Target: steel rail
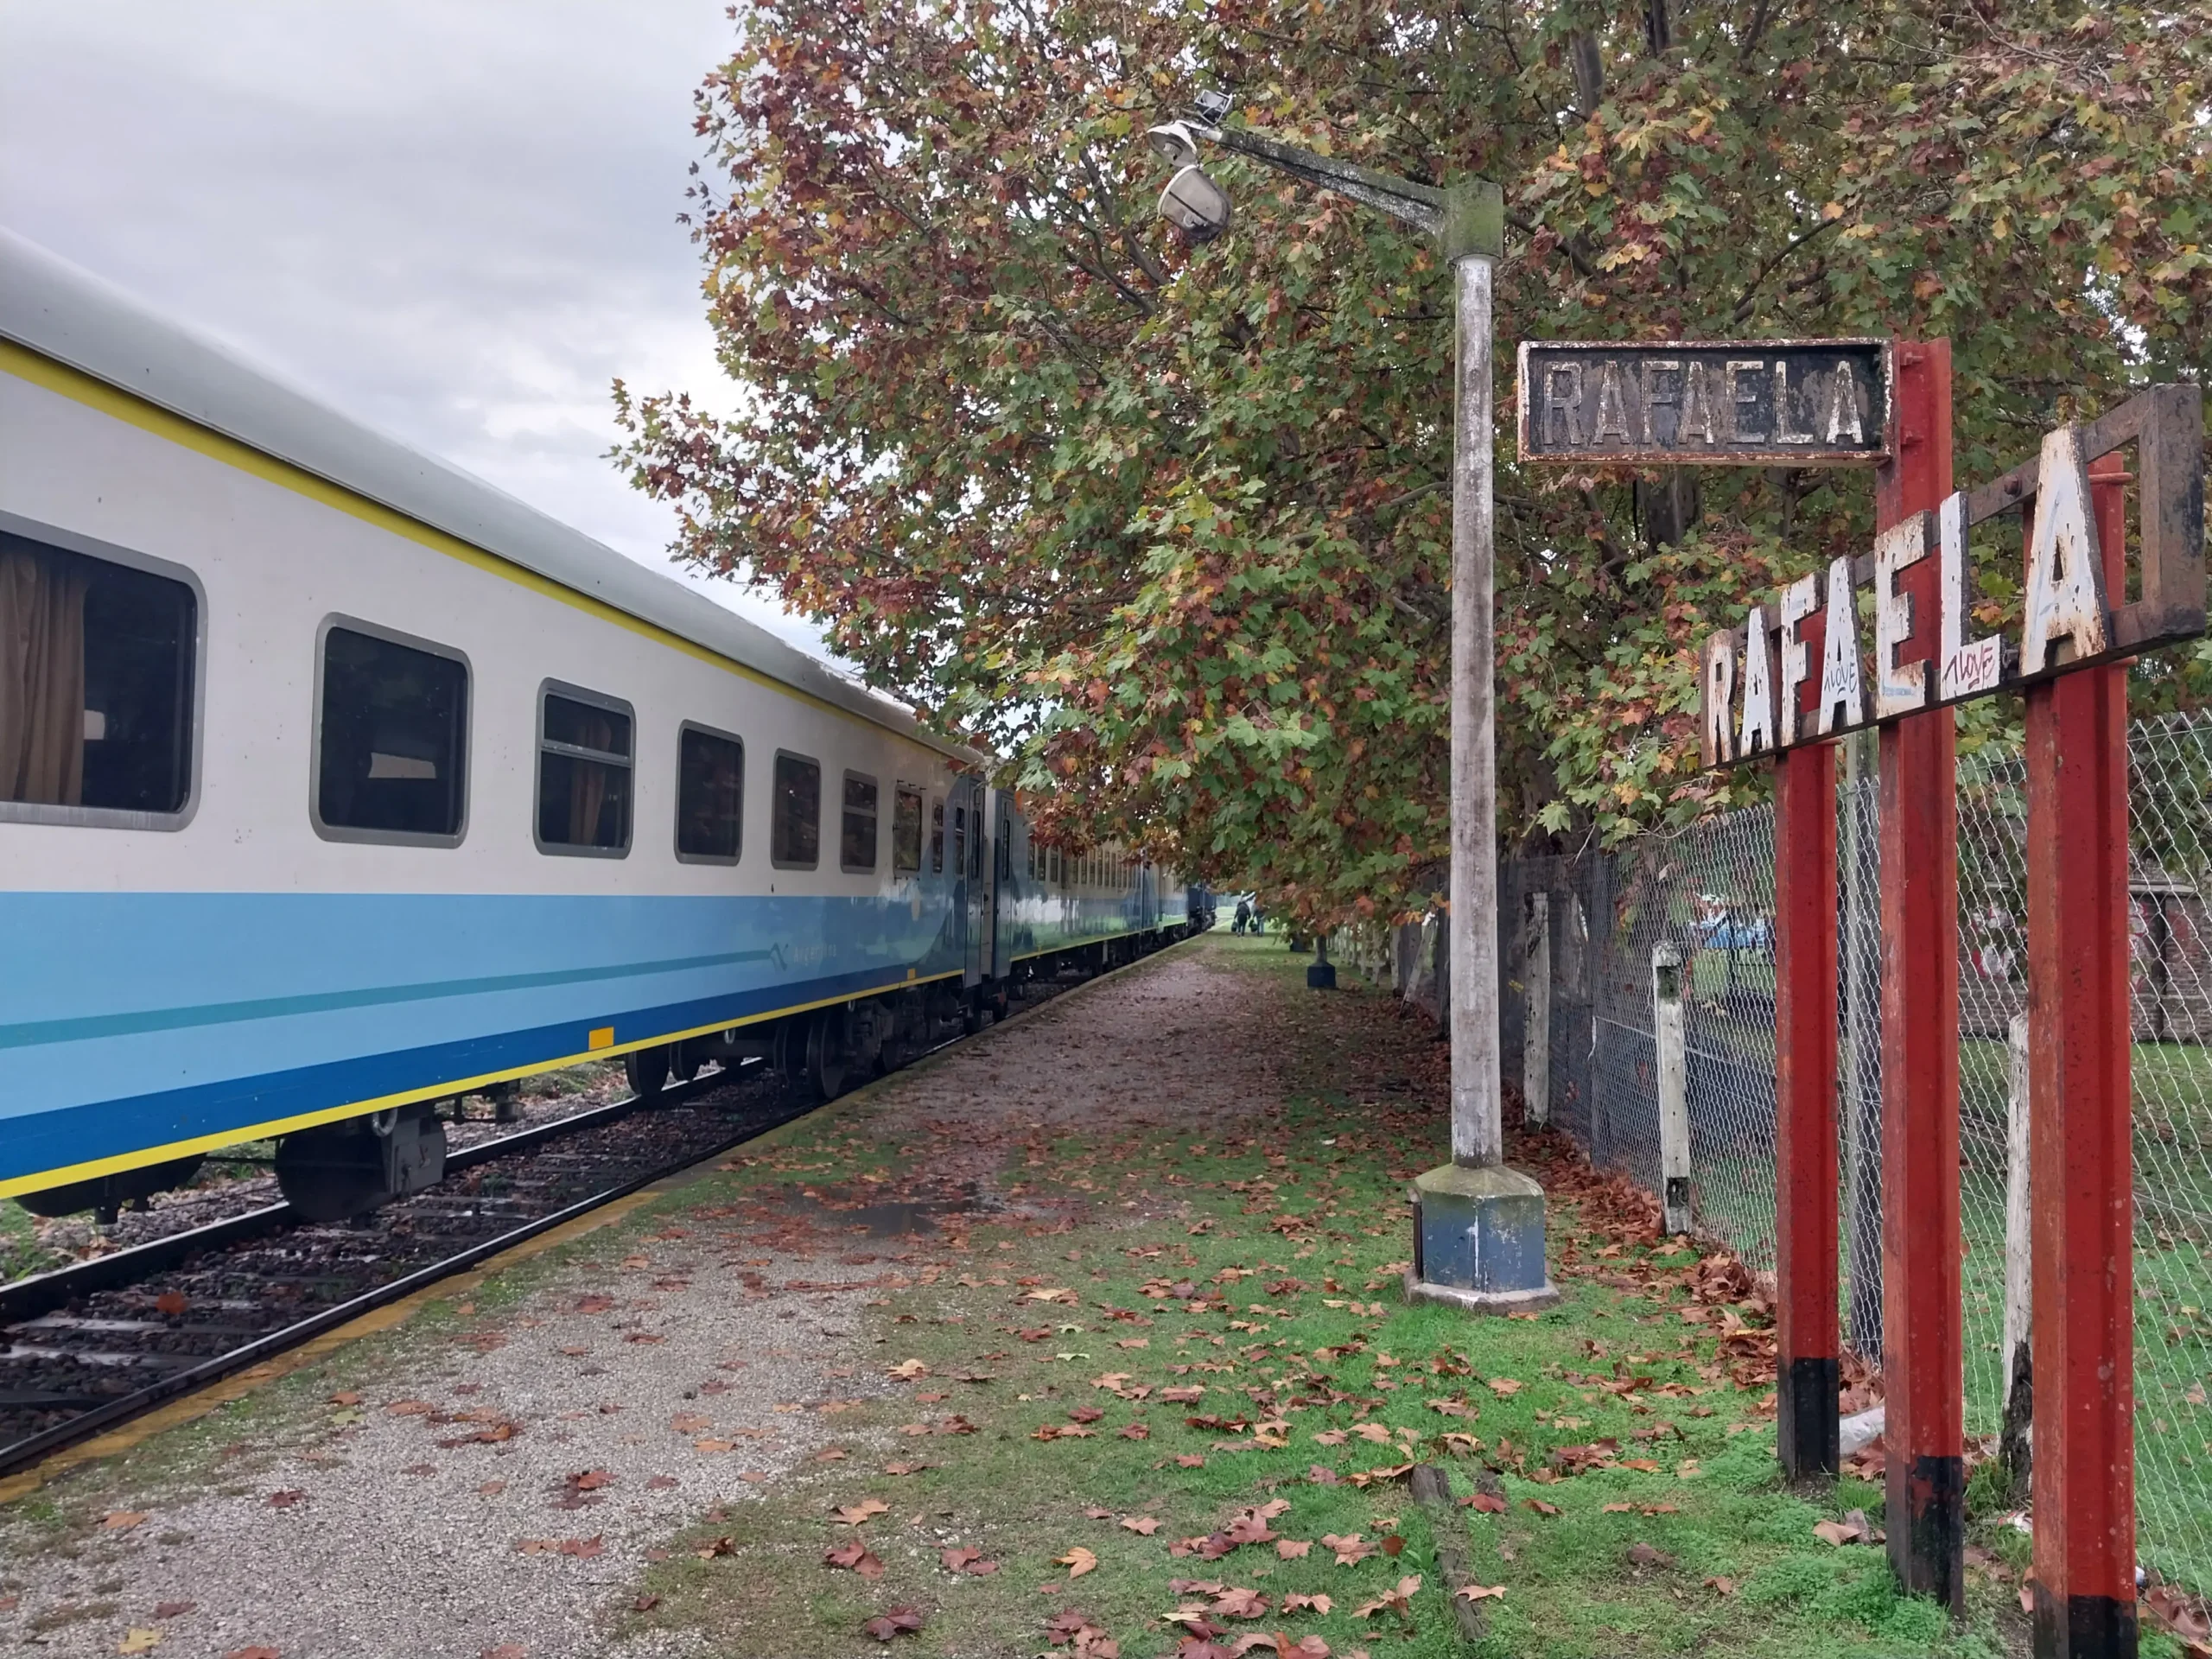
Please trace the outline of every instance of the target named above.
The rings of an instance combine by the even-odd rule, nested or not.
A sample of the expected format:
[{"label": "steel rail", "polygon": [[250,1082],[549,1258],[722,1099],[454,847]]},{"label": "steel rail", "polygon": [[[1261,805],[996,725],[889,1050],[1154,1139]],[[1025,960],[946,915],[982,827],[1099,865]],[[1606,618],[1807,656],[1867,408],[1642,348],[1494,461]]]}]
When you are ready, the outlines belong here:
[{"label": "steel rail", "polygon": [[[0,1326],[38,1317],[85,1294],[125,1285],[139,1278],[181,1265],[197,1253],[264,1236],[295,1222],[296,1213],[288,1202],[279,1202],[0,1286]],[[709,1088],[735,1081],[742,1074],[735,1068],[709,1073],[670,1087],[651,1098],[634,1096],[452,1152],[445,1160],[445,1171],[452,1174],[538,1143],[617,1122],[640,1108],[680,1104]]]},{"label": "steel rail", "polygon": [[168,1401],[190,1393],[461,1272],[493,1255],[764,1135],[815,1108],[806,1107],[759,1125],[672,1165],[651,1170],[505,1231],[211,1358],[22,1440],[0,1447],[0,1477],[11,1473]]}]

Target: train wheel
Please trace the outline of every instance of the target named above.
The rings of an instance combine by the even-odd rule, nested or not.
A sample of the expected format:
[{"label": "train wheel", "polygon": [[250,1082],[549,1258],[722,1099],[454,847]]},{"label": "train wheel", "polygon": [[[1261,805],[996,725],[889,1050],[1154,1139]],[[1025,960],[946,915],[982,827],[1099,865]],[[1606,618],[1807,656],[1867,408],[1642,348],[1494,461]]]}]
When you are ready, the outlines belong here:
[{"label": "train wheel", "polygon": [[697,1076],[702,1062],[697,1045],[691,1042],[676,1044],[668,1052],[671,1056],[670,1070],[672,1077],[677,1082],[689,1084]]},{"label": "train wheel", "polygon": [[823,1101],[833,1100],[844,1092],[855,1078],[849,1028],[851,1016],[848,1008],[842,1005],[818,1010],[808,1024],[805,1050],[805,1081],[811,1093]]},{"label": "train wheel", "polygon": [[633,1094],[641,1098],[650,1098],[661,1093],[669,1079],[670,1057],[667,1046],[657,1046],[630,1051],[624,1058],[626,1077]]}]

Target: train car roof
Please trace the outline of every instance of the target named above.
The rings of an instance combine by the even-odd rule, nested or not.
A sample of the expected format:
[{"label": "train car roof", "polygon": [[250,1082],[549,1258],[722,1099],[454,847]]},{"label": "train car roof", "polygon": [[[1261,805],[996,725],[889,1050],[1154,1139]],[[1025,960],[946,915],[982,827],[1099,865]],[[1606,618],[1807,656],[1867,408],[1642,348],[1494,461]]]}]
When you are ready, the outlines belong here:
[{"label": "train car roof", "polygon": [[357,421],[216,340],[166,318],[130,294],[16,233],[0,228],[0,337],[643,621],[786,686],[972,765],[987,757],[924,730],[908,709],[843,676],[671,576],[651,569],[457,467]]}]

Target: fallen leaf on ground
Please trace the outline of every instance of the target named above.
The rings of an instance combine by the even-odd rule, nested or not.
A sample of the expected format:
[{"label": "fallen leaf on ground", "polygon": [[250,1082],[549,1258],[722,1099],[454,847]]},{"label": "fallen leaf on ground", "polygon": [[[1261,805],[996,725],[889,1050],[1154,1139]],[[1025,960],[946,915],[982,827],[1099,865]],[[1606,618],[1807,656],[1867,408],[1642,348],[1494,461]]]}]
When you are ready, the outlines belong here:
[{"label": "fallen leaf on ground", "polygon": [[1070,1569],[1068,1576],[1071,1579],[1082,1576],[1094,1570],[1097,1565],[1097,1560],[1094,1553],[1078,1545],[1073,1548],[1066,1554],[1056,1559],[1057,1563],[1067,1566]]},{"label": "fallen leaf on ground", "polygon": [[1863,1526],[1847,1518],[1843,1521],[1824,1520],[1815,1524],[1812,1529],[1815,1536],[1834,1547],[1866,1541]]},{"label": "fallen leaf on ground", "polygon": [[940,1553],[941,1564],[948,1571],[963,1572],[979,1576],[991,1574],[998,1570],[999,1563],[984,1560],[981,1549],[965,1546],[944,1548]]},{"label": "fallen leaf on ground", "polygon": [[884,1500],[868,1496],[855,1505],[836,1507],[832,1513],[837,1523],[851,1526],[859,1526],[876,1516],[887,1512],[889,1506]]},{"label": "fallen leaf on ground", "polygon": [[899,1606],[868,1621],[862,1627],[864,1633],[880,1643],[888,1643],[900,1634],[918,1632],[924,1627],[925,1617],[919,1611],[911,1606]]},{"label": "fallen leaf on ground", "polygon": [[1520,1381],[1509,1377],[1488,1379],[1486,1385],[1494,1392],[1503,1396],[1509,1396],[1520,1391],[1524,1385]]},{"label": "fallen leaf on ground", "polygon": [[1491,1599],[1503,1599],[1506,1592],[1504,1586],[1485,1587],[1475,1584],[1459,1587],[1454,1593],[1457,1598],[1471,1603]]},{"label": "fallen leaf on ground", "polygon": [[[835,1568],[857,1571],[864,1561],[873,1559],[867,1547],[856,1539],[842,1544],[833,1546],[824,1553],[823,1564]],[[876,1571],[880,1572],[880,1561]]]},{"label": "fallen leaf on ground", "polygon": [[591,1559],[601,1554],[604,1549],[602,1536],[595,1535],[588,1539],[565,1539],[562,1540],[529,1539],[518,1540],[515,1546],[517,1552],[526,1554],[552,1554],[579,1559]]},{"label": "fallen leaf on ground", "polygon": [[1502,1496],[1479,1492],[1459,1501],[1462,1506],[1470,1508],[1478,1513],[1505,1514],[1509,1507]]},{"label": "fallen leaf on ground", "polygon": [[153,1617],[157,1620],[178,1618],[187,1615],[196,1610],[197,1604],[191,1601],[173,1600],[158,1603],[153,1611]]},{"label": "fallen leaf on ground", "polygon": [[100,1523],[103,1529],[114,1531],[128,1530],[143,1523],[148,1517],[148,1512],[119,1510],[109,1512],[104,1516]]},{"label": "fallen leaf on ground", "polygon": [[265,1646],[252,1646],[233,1650],[226,1656],[224,1659],[282,1659],[278,1649]]},{"label": "fallen leaf on ground", "polygon": [[1269,1605],[1266,1598],[1259,1592],[1249,1588],[1233,1586],[1227,1588],[1210,1604],[1206,1611],[1224,1617],[1248,1619],[1255,1619],[1266,1615]]},{"label": "fallen leaf on ground", "polygon": [[1176,1454],[1174,1460],[1179,1466],[1185,1468],[1196,1468],[1205,1466],[1205,1459],[1201,1454]]},{"label": "fallen leaf on ground", "polygon": [[302,1489],[283,1489],[271,1494],[267,1502],[268,1507],[286,1508],[294,1506],[308,1498],[308,1494]]},{"label": "fallen leaf on ground", "polygon": [[1285,1596],[1281,1608],[1285,1612],[1308,1611],[1325,1616],[1331,1612],[1333,1605],[1332,1599],[1325,1592],[1314,1593],[1294,1592]]},{"label": "fallen leaf on ground", "polygon": [[1323,1535],[1320,1541],[1323,1546],[1335,1552],[1337,1564],[1342,1566],[1354,1565],[1376,1552],[1378,1546],[1363,1540],[1358,1534],[1342,1535],[1332,1534]]},{"label": "fallen leaf on ground", "polygon": [[918,1357],[909,1357],[887,1369],[887,1375],[902,1380],[913,1380],[931,1374],[929,1366]]},{"label": "fallen leaf on ground", "polygon": [[1275,1540],[1275,1547],[1278,1556],[1284,1560],[1302,1559],[1308,1554],[1313,1546],[1311,1541],[1281,1538]]},{"label": "fallen leaf on ground", "polygon": [[1526,1508],[1545,1516],[1557,1516],[1564,1513],[1560,1506],[1541,1499],[1532,1498],[1526,1501]]},{"label": "fallen leaf on ground", "polygon": [[888,1476],[901,1477],[914,1474],[932,1466],[924,1462],[895,1462],[885,1465],[882,1471]]},{"label": "fallen leaf on ground", "polygon": [[1704,1586],[1713,1589],[1723,1597],[1733,1596],[1738,1585],[1733,1579],[1721,1576],[1713,1576],[1703,1580]]},{"label": "fallen leaf on ground", "polygon": [[116,1651],[123,1655],[135,1655],[146,1653],[159,1646],[162,1638],[159,1631],[152,1628],[137,1627],[130,1629],[118,1643]]},{"label": "fallen leaf on ground", "polygon": [[1640,1541],[1630,1546],[1624,1558],[1633,1566],[1661,1568],[1672,1566],[1675,1560],[1674,1556],[1647,1543]]},{"label": "fallen leaf on ground", "polygon": [[1124,1517],[1119,1524],[1124,1529],[1147,1537],[1157,1531],[1161,1523],[1156,1517],[1147,1516]]},{"label": "fallen leaf on ground", "polygon": [[1402,1615],[1409,1615],[1410,1598],[1421,1587],[1422,1579],[1418,1575],[1408,1575],[1400,1580],[1392,1591],[1355,1609],[1352,1617],[1364,1618],[1383,1610],[1394,1611]]}]

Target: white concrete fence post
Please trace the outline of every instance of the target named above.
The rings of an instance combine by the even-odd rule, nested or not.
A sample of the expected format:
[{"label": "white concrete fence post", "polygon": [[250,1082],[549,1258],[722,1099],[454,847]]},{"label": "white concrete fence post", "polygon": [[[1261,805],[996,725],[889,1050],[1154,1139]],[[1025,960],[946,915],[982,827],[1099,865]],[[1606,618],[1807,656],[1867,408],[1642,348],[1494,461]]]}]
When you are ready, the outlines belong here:
[{"label": "white concrete fence post", "polygon": [[1548,892],[1538,891],[1529,894],[1522,976],[1524,999],[1522,1090],[1527,1122],[1538,1126],[1548,1124],[1550,1099],[1551,957]]},{"label": "white concrete fence post", "polygon": [[2011,1404],[2020,1347],[2030,1339],[2031,1306],[2031,1272],[2028,1044],[2027,1014],[2017,1014],[2011,1017],[2008,1032],[2009,1086],[2007,1104],[2005,1244],[2001,1348],[2005,1402]]},{"label": "white concrete fence post", "polygon": [[1681,980],[1682,956],[1673,941],[1662,941],[1653,948],[1652,963],[1663,1223],[1669,1234],[1688,1234],[1692,1226],[1690,1133],[1687,1109],[1687,1055]]}]

